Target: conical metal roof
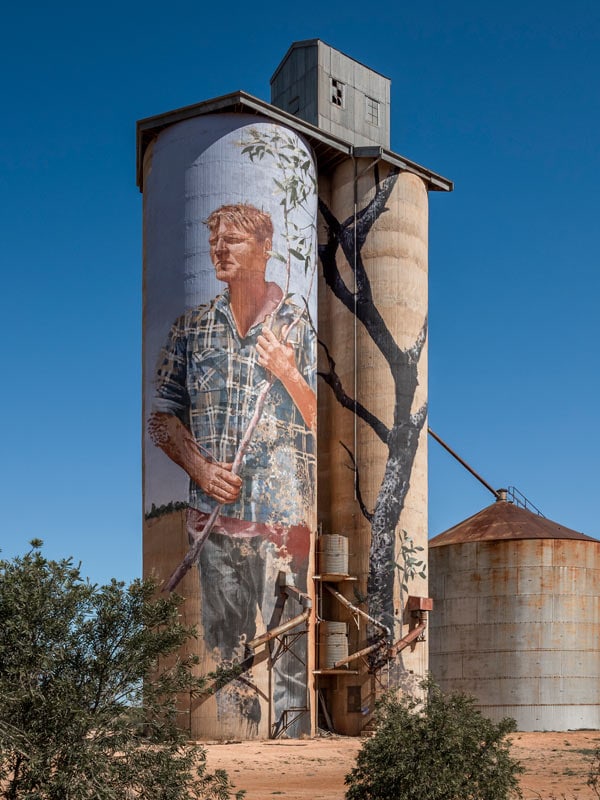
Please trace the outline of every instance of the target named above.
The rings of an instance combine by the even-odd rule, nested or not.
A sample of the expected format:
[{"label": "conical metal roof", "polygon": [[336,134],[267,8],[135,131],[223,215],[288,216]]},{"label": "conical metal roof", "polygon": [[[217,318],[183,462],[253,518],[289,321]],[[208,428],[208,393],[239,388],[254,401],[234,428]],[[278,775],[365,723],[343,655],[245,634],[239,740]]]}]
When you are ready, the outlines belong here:
[{"label": "conical metal roof", "polygon": [[568,528],[507,501],[499,500],[474,515],[452,527],[429,541],[429,548],[459,543],[483,541],[528,539],[572,539],[598,541],[592,537]]}]

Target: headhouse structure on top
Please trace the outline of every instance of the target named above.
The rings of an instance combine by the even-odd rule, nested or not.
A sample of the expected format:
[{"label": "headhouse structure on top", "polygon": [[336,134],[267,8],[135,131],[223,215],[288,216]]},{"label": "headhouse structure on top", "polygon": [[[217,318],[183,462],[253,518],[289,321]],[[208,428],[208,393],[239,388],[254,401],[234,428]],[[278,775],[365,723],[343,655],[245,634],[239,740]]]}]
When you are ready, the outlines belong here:
[{"label": "headhouse structure on top", "polygon": [[335,49],[318,39],[293,42],[271,79],[271,103],[357,146],[377,145],[390,149],[390,79]]}]

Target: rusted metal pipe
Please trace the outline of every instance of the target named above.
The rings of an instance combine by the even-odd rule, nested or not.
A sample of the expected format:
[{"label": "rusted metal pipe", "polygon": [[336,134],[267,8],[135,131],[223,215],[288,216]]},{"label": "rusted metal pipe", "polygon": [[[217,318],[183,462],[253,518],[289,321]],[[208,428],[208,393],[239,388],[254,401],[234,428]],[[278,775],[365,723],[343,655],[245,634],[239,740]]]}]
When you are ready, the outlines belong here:
[{"label": "rusted metal pipe", "polygon": [[465,461],[445,442],[428,426],[428,433],[445,449],[483,485],[492,493],[497,500],[500,499],[498,491],[496,490],[486,481]]},{"label": "rusted metal pipe", "polygon": [[312,608],[312,600],[310,596],[293,585],[290,585],[280,582],[281,589],[289,596],[290,594],[294,594],[299,602],[303,609],[308,609]]},{"label": "rusted metal pipe", "polygon": [[373,625],[383,631],[388,640],[391,638],[391,632],[388,627],[368,614],[357,606],[352,603],[339,592],[331,587],[329,584],[325,583],[325,588],[345,606],[354,612],[358,614],[367,620]]},{"label": "rusted metal pipe", "polygon": [[386,639],[382,636],[379,641],[361,650],[351,654],[334,663],[332,669],[336,669],[354,660],[356,660],[369,653],[384,646],[386,643]]},{"label": "rusted metal pipe", "polygon": [[420,623],[405,636],[392,645],[389,649],[388,654],[390,658],[395,658],[397,654],[403,650],[418,638],[427,627],[427,622],[424,618]]},{"label": "rusted metal pipe", "polygon": [[301,614],[282,624],[268,631],[249,642],[247,646],[252,649],[262,645],[283,633],[297,626],[306,621],[309,617],[311,612],[311,608],[306,608]]}]

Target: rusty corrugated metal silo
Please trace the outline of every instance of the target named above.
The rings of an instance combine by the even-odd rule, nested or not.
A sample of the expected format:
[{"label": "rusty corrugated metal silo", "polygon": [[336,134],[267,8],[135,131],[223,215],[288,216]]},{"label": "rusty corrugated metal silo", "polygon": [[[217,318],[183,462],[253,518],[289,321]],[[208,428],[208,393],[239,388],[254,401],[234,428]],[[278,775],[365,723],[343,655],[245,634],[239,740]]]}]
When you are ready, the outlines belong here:
[{"label": "rusty corrugated metal silo", "polygon": [[600,671],[599,648],[600,624],[598,585],[600,574],[600,542],[501,499],[430,541],[430,586],[436,609],[430,628],[430,663],[432,674],[445,690],[463,690],[476,696],[480,710],[495,721],[507,716],[515,717],[519,730],[562,730],[600,727]]}]

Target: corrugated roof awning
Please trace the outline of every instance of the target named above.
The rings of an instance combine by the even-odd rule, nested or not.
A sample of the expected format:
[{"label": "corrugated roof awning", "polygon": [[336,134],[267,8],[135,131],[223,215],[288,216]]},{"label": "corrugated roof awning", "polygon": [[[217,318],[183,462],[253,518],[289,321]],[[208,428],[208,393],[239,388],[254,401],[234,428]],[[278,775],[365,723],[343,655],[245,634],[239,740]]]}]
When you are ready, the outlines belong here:
[{"label": "corrugated roof awning", "polygon": [[[138,187],[143,191],[143,160],[146,149],[151,141],[163,130],[172,125],[185,120],[209,114],[224,113],[246,113],[265,117],[275,122],[288,126],[306,138],[314,150],[319,172],[328,172],[348,157],[365,157],[367,148],[355,148],[349,143],[283,110],[241,91],[233,93],[140,120],[137,124],[137,143],[136,178]],[[368,148],[368,150],[378,150],[377,154],[369,154],[406,171],[414,173],[424,180],[430,191],[453,191],[453,182],[397,154],[383,148]]]}]

